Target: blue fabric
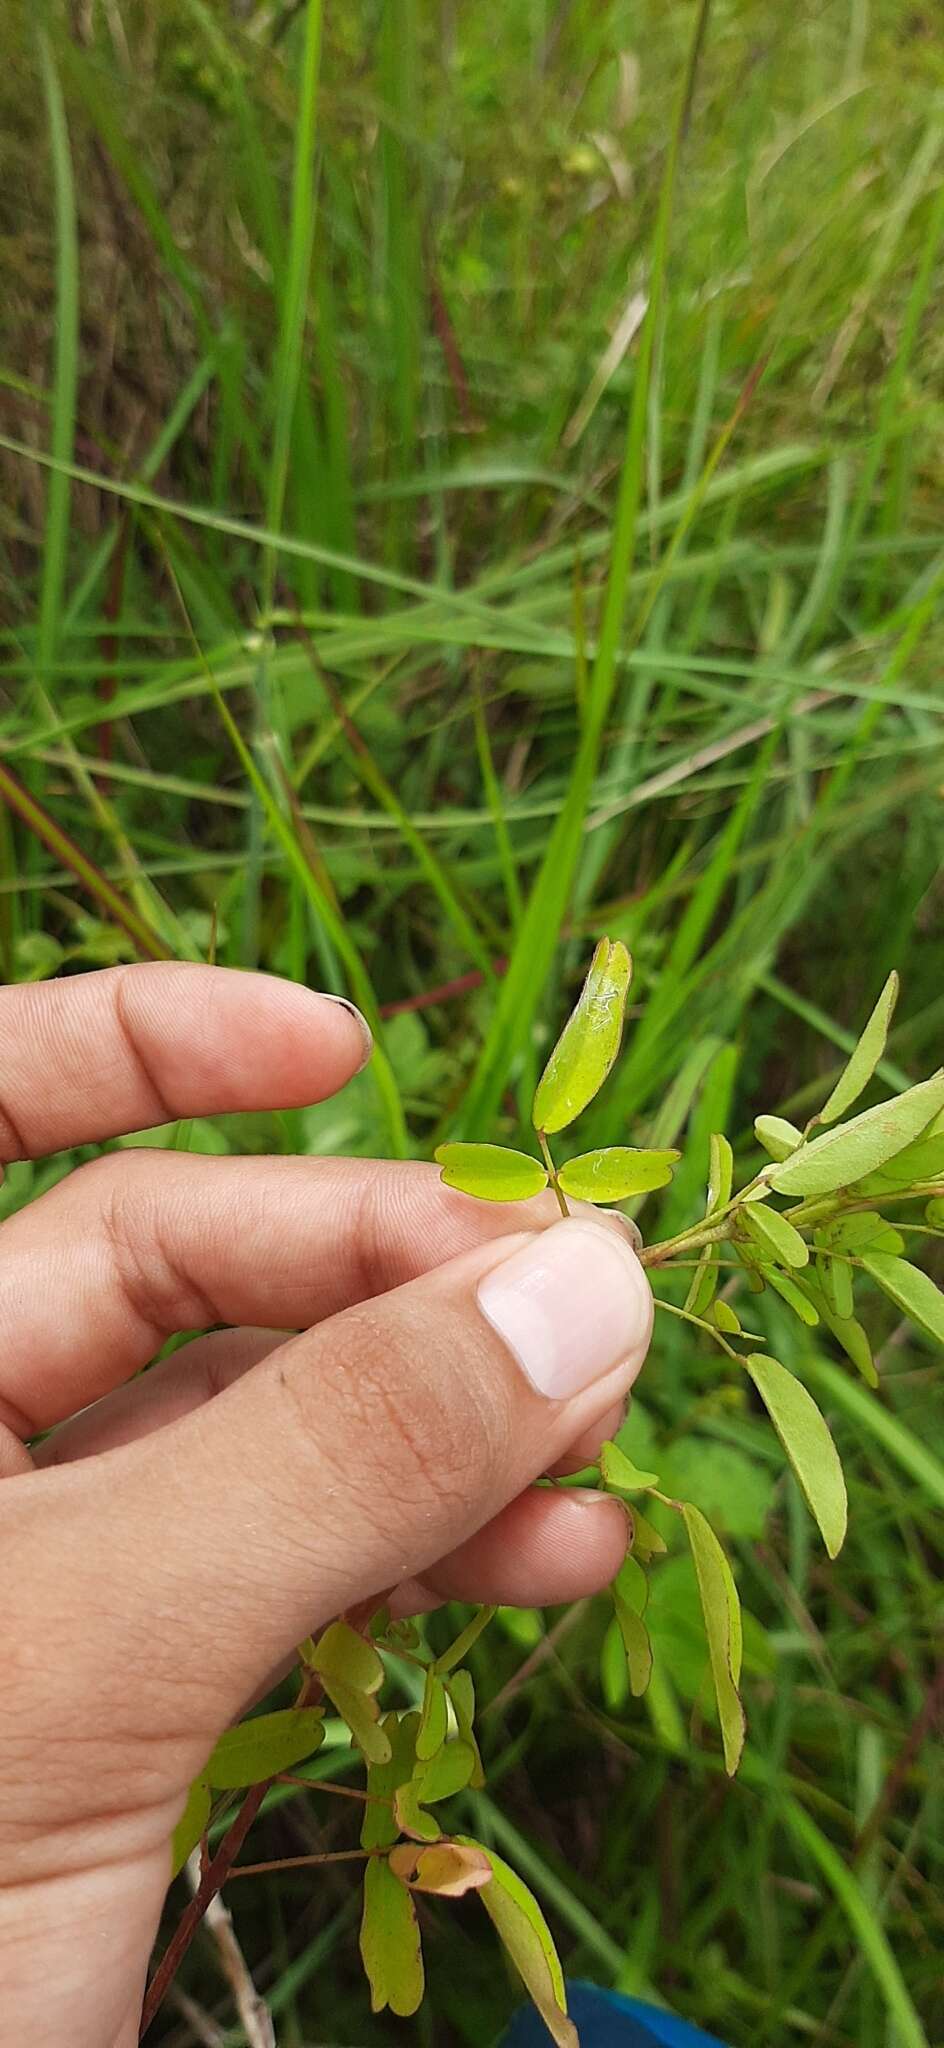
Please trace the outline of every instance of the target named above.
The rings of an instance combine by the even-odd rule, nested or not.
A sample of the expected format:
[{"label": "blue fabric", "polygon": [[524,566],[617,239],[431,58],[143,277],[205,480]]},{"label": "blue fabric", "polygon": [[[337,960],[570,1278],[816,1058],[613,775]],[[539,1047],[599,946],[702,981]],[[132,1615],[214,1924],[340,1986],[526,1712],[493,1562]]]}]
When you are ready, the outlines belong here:
[{"label": "blue fabric", "polygon": [[[692,2026],[677,2017],[620,1994],[586,1984],[570,1982],[567,1987],[569,2013],[579,2032],[581,2048],[725,2048],[716,2038]],[[531,2006],[518,2011],[503,2039],[502,2048],[547,2048],[552,2039],[543,2022]]]}]

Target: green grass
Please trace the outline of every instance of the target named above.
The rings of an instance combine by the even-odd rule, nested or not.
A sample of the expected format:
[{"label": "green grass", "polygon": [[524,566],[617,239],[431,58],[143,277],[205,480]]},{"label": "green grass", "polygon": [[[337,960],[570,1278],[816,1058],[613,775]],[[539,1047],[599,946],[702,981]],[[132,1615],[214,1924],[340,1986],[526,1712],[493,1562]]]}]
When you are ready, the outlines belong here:
[{"label": "green grass", "polygon": [[[578,1137],[682,1144],[684,1168],[641,1227],[682,1229],[695,1209],[716,1120],[747,1133],[756,1108],[814,1109],[892,964],[904,980],[886,1078],[916,1079],[940,1058],[941,1008],[941,340],[944,137],[938,19],[926,0],[707,11],[689,1],[511,0],[505,8],[226,8],[192,0],[122,0],[43,42],[8,0],[0,97],[0,747],[0,960],[9,978],[163,949],[199,957],[216,919],[217,956],[353,992],[383,1025],[380,1071],[318,1111],[192,1130],[191,1144],[427,1153],[444,1132],[514,1141],[542,1051],[599,932],[626,939],[637,960],[626,1058]],[[850,1476],[851,1537],[828,1567],[761,1421],[674,1319],[661,1335],[636,1425],[727,1535],[747,1612],[748,1759],[733,1786],[720,1775],[681,1560],[655,1574],[656,1685],[641,1705],[621,1692],[600,1612],[500,1620],[474,1651],[490,1783],[474,1818],[540,1893],[571,1971],[655,1994],[739,2047],[895,2048],[939,2040],[944,1813],[929,1735],[940,1640],[941,1391],[930,1353],[867,1303],[886,1354],[878,1402],[763,1301],[768,1336],[826,1405]],[[432,2013],[404,2030],[368,2016],[345,1877],[240,1885],[238,1931],[288,2048],[307,2042],[492,2042],[515,2000],[472,1905],[425,1916]],[[323,1809],[295,1793],[260,1822],[259,1857],[305,1845]],[[233,2045],[242,2040],[208,1949],[196,1946],[181,1981]],[[10,1170],[0,1213],[31,1197],[69,1162]],[[609,345],[639,293],[649,308],[623,355]],[[170,2005],[153,2038],[183,2047],[197,2036]]]}]

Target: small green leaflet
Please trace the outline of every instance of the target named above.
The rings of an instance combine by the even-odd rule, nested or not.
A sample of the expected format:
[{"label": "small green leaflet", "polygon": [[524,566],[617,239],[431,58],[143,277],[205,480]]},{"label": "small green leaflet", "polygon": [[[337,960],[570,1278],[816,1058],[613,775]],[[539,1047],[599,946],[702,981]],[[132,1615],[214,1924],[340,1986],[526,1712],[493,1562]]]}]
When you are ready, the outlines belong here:
[{"label": "small green leaflet", "polygon": [[635,1697],[640,1697],[647,1691],[652,1671],[652,1653],[648,1632],[642,1617],[648,1603],[649,1585],[645,1575],[634,1556],[627,1556],[611,1588],[615,1614],[626,1656],[631,1693]]},{"label": "small green leaflet", "polygon": [[578,2032],[568,2018],[563,1974],[551,1934],[538,1903],[519,1877],[495,1851],[465,1837],[457,1837],[461,1845],[486,1855],[492,1871],[492,1881],[479,1892],[480,1898],[557,2048],[579,2048]]},{"label": "small green leaflet", "polygon": [[658,1485],[658,1475],[640,1470],[635,1465],[615,1442],[607,1441],[602,1445],[599,1457],[599,1465],[604,1485],[611,1491],[632,1493]]},{"label": "small green leaflet", "polygon": [[441,1168],[441,1177],[445,1185],[481,1199],[498,1202],[524,1200],[538,1194],[548,1185],[548,1175],[544,1166],[530,1155],[496,1145],[450,1141],[436,1148],[435,1157]]},{"label": "small green leaflet", "polygon": [[331,1624],[307,1654],[306,1662],[320,1675],[326,1693],[348,1726],[355,1741],[372,1764],[388,1762],[391,1753],[389,1741],[380,1723],[378,1705],[372,1694],[379,1690],[385,1675],[382,1661],[375,1647],[344,1622],[339,1620]]},{"label": "small green leaflet", "polygon": [[414,2015],[422,2001],[425,1984],[419,1929],[412,1895],[383,1856],[373,1856],[367,1865],[364,1883],[364,1901],[360,1937],[360,1951],[371,1990],[371,2009],[376,2014],[388,2008],[400,2017]]},{"label": "small green leaflet", "polygon": [[870,1174],[919,1136],[944,1104],[944,1070],[940,1070],[927,1081],[867,1111],[850,1122],[827,1131],[783,1161],[764,1169],[764,1180],[780,1192],[804,1196],[823,1195],[852,1184]]},{"label": "small green leaflet", "polygon": [[531,1116],[536,1130],[552,1133],[567,1127],[596,1095],[614,1064],[620,1046],[626,1002],[633,966],[624,944],[604,938],[599,942],[579,998],[552,1053],[537,1088]]},{"label": "small green leaflet", "polygon": [[944,1228],[944,1198],[936,1197],[927,1203],[925,1211],[926,1221],[934,1228]]},{"label": "small green leaflet", "polygon": [[733,1184],[734,1161],[730,1141],[721,1133],[711,1133],[709,1145],[709,1171],[707,1193],[706,1214],[710,1216],[725,1208],[730,1200]]},{"label": "small green leaflet", "polygon": [[726,1771],[731,1776],[738,1768],[745,1737],[745,1718],[738,1690],[742,1653],[740,1604],[731,1569],[723,1549],[709,1523],[697,1508],[687,1503],[680,1506],[693,1557],[708,1646],[714,1689],[718,1708]]},{"label": "small green leaflet", "polygon": [[[470,1672],[464,1668],[453,1672],[446,1682],[446,1688],[454,1710],[460,1741],[471,1750],[474,1762],[472,1774],[468,1781],[473,1789],[480,1789],[485,1783],[485,1777],[474,1729],[475,1703],[474,1683]],[[490,1615],[494,1613],[494,1609],[484,1610]]]},{"label": "small green leaflet", "polygon": [[867,1383],[876,1388],[879,1383],[867,1335],[861,1324],[854,1317],[844,1318],[839,1316],[824,1290],[804,1276],[803,1281],[797,1283],[812,1302],[821,1318]]},{"label": "small green leaflet", "polygon": [[777,1361],[754,1353],[746,1361],[746,1367],[766,1407],[812,1513],[820,1529],[829,1557],[835,1558],[842,1546],[847,1526],[847,1497],[841,1464],[829,1428],[807,1389]]},{"label": "small green leaflet", "polygon": [[940,1346],[944,1347],[944,1296],[929,1276],[904,1259],[869,1250],[861,1258],[864,1268],[882,1290],[908,1317],[911,1321]]},{"label": "small green leaflet", "polygon": [[367,1849],[386,1848],[396,1841],[398,1831],[390,1804],[399,1787],[409,1781],[414,1772],[416,1735],[419,1725],[419,1715],[413,1711],[401,1717],[391,1711],[382,1719],[381,1730],[386,1739],[389,1753],[386,1761],[369,1765],[367,1777],[368,1801],[365,1805],[361,1830],[361,1845]]},{"label": "small green leaflet", "polygon": [[183,1811],[173,1832],[171,1843],[171,1879],[177,1876],[200,1841],[206,1829],[211,1809],[211,1794],[205,1778],[201,1776],[191,1784]]},{"label": "small green leaflet", "polygon": [[888,1032],[898,995],[899,981],[897,973],[892,970],[871,1015],[842,1073],[819,1116],[819,1123],[830,1125],[842,1117],[863,1092],[884,1054]]},{"label": "small green leaflet", "polygon": [[809,1262],[809,1250],[804,1240],[785,1215],[768,1207],[765,1203],[759,1201],[743,1205],[742,1218],[744,1227],[764,1252],[792,1268],[801,1268]]},{"label": "small green leaflet", "polygon": [[740,1334],[741,1330],[740,1320],[733,1308],[728,1302],[719,1298],[712,1306],[710,1318],[721,1332],[732,1335]]},{"label": "small green leaflet", "polygon": [[[868,1247],[897,1251],[903,1250],[903,1240],[889,1226],[878,1212],[865,1210],[853,1213],[828,1225],[821,1235],[830,1248],[849,1254],[857,1254]],[[897,1243],[884,1241],[895,1238]]]},{"label": "small green leaflet", "polygon": [[414,1779],[399,1786],[394,1795],[394,1815],[399,1831],[423,1842],[434,1842],[441,1836],[442,1831],[434,1817],[423,1808],[420,1802],[420,1788]]},{"label": "small green leaflet", "polygon": [[671,1181],[673,1164],[681,1157],[677,1150],[648,1151],[627,1147],[611,1147],[581,1155],[569,1161],[560,1168],[558,1177],[565,1192],[574,1198],[598,1203],[613,1202],[665,1186]]},{"label": "small green leaflet", "polygon": [[773,1115],[761,1115],[754,1120],[754,1131],[758,1141],[775,1161],[780,1161],[788,1157],[802,1142],[802,1132],[786,1119]]},{"label": "small green leaflet", "polygon": [[426,1762],[432,1759],[445,1743],[448,1730],[448,1710],[445,1689],[441,1678],[431,1666],[426,1674],[420,1724],[416,1740],[416,1759]]},{"label": "small green leaflet", "polygon": [[264,1714],[225,1731],[215,1746],[203,1775],[209,1785],[217,1789],[236,1789],[260,1783],[285,1771],[314,1753],[324,1740],[324,1717],[321,1709],[300,1707]]},{"label": "small green leaflet", "polygon": [[448,1741],[426,1764],[417,1764],[414,1776],[420,1799],[425,1806],[448,1798],[471,1783],[476,1767],[476,1757],[468,1743],[462,1740]]}]

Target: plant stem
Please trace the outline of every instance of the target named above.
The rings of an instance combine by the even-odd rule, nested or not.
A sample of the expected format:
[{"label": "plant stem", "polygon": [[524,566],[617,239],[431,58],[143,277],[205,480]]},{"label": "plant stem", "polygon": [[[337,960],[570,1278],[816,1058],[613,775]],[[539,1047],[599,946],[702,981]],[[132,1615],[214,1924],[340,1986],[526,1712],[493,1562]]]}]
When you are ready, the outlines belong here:
[{"label": "plant stem", "polygon": [[560,1185],[555,1165],[549,1149],[544,1131],[539,1129],[537,1135],[549,1176],[550,1183],[556,1195],[563,1217],[567,1218],[570,1214],[565,1195]]}]

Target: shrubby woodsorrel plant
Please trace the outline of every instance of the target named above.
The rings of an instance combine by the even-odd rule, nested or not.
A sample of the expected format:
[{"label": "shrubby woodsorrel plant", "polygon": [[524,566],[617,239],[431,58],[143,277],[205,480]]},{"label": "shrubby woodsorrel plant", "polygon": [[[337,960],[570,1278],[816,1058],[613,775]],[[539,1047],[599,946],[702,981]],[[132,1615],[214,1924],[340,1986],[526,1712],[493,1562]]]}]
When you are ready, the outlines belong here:
[{"label": "shrubby woodsorrel plant", "polygon": [[[573,2048],[562,1971],[542,1911],[524,1884],[493,1849],[451,1829],[439,1810],[452,1796],[485,1783],[475,1734],[475,1689],[465,1659],[495,1611],[482,1607],[448,1649],[433,1659],[413,1625],[392,1622],[387,1611],[343,1617],[300,1647],[301,1686],[296,1706],[245,1722],[223,1735],[193,1787],[174,1841],[175,1869],[203,1842],[202,1884],[151,1985],[144,2023],[156,2007],[206,1899],[225,1881],[266,1785],[310,1757],[324,1740],[326,1702],[341,1718],[367,1769],[359,1851],[365,1866],[360,1944],[374,2008],[409,2016],[423,2000],[424,1976],[416,1894],[456,1897],[475,1890],[555,2042]],[[754,1132],[769,1161],[739,1187],[731,1145],[721,1132],[712,1137],[704,1216],[675,1237],[639,1247],[644,1266],[692,1270],[684,1305],[657,1300],[657,1306],[694,1324],[751,1381],[779,1437],[831,1558],[842,1546],[848,1514],[842,1468],[829,1428],[805,1385],[758,1345],[731,1299],[743,1280],[752,1295],[772,1288],[805,1326],[824,1325],[868,1383],[878,1384],[868,1338],[855,1313],[855,1277],[865,1274],[923,1331],[944,1346],[944,1295],[906,1257],[899,1211],[923,1204],[903,1229],[944,1234],[944,1071],[849,1120],[848,1116],[882,1059],[898,987],[892,973],[832,1094],[802,1131],[775,1114],[757,1117]],[[549,1140],[572,1124],[600,1090],[618,1055],[633,965],[624,945],[602,939],[579,997],[537,1086],[532,1115],[540,1156],[489,1144],[447,1143],[436,1152],[446,1184],[483,1200],[525,1200],[550,1184],[566,1217],[569,1199],[614,1204],[668,1184],[678,1152],[614,1145],[555,1164]],[[610,1591],[633,1694],[645,1693],[653,1664],[646,1625],[647,1569],[667,1545],[639,1502],[655,1501],[679,1516],[692,1553],[726,1770],[737,1770],[746,1731],[740,1693],[742,1630],[738,1592],[726,1553],[701,1509],[662,1490],[657,1473],[638,1469],[618,1443],[609,1442],[588,1480],[626,1503],[628,1555]],[[408,1711],[380,1707],[387,1658],[403,1660],[413,1673],[420,1704]],[[208,1827],[241,1788],[251,1789],[214,1860],[205,1846]]]}]

